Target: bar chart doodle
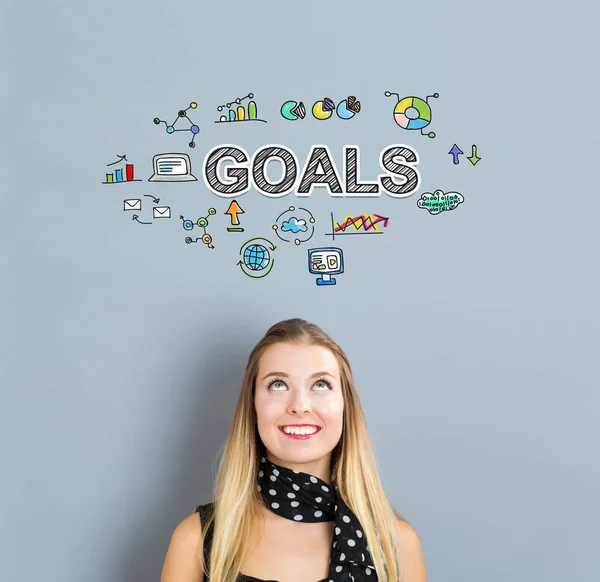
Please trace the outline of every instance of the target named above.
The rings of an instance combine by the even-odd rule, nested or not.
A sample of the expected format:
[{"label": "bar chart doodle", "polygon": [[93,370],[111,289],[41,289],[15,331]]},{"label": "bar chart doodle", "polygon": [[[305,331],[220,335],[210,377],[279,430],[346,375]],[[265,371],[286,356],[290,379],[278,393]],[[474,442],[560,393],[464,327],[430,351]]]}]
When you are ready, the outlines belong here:
[{"label": "bar chart doodle", "polygon": [[[179,111],[177,117],[173,123],[169,125],[166,121],[156,117],[154,119],[154,124],[158,125],[164,122],[167,134],[172,134],[179,131],[188,131],[192,133],[192,138],[188,145],[191,149],[195,147],[195,138],[200,130],[198,126],[192,122],[187,113],[189,109],[197,109],[197,102],[191,102],[188,108]],[[190,124],[190,127],[180,128],[179,129],[175,127],[177,122],[184,118],[188,120]]]},{"label": "bar chart doodle", "polygon": [[[212,249],[216,248],[212,244],[212,236],[206,231],[209,221],[209,216],[214,216],[216,213],[216,209],[212,207],[208,211],[208,216],[197,218],[196,224],[198,227],[203,229],[203,235],[194,239],[188,236],[185,239],[186,244],[197,243],[200,239],[208,248]],[[188,231],[194,229],[194,223],[190,220],[181,215],[180,218],[183,222],[182,223],[183,228]]]},{"label": "bar chart doodle", "polygon": [[430,139],[435,137],[435,132],[424,133],[423,129],[431,123],[432,115],[431,107],[428,102],[429,97],[438,98],[440,94],[436,93],[427,96],[425,100],[421,98],[413,96],[408,96],[401,99],[398,93],[385,91],[384,95],[387,97],[395,96],[397,100],[393,113],[395,123],[400,127],[407,130],[420,130],[423,135],[427,135]]},{"label": "bar chart doodle", "polygon": [[[125,166],[125,177],[123,174],[123,168],[116,168],[114,172],[107,172],[105,176],[105,181],[101,182],[104,184],[114,184],[132,182],[139,182],[143,180],[139,179],[134,179],[134,164],[128,162]],[[117,156],[120,159],[107,165],[107,167],[122,163],[122,161],[127,161],[126,155],[117,155]]]},{"label": "bar chart doodle", "polygon": [[[267,124],[266,120],[260,119],[258,116],[257,105],[254,99],[254,93],[250,93],[244,97],[236,98],[231,102],[217,106],[217,111],[222,112],[226,107],[228,111],[227,115],[223,114],[215,123],[241,122],[244,121],[259,121]],[[242,103],[246,99],[250,100],[245,109]]]}]

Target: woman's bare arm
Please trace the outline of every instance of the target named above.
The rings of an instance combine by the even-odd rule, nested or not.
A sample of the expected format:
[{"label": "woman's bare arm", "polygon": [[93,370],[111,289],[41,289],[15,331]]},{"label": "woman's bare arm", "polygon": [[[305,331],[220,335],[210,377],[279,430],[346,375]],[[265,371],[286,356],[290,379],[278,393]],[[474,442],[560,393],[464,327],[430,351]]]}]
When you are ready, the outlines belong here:
[{"label": "woman's bare arm", "polygon": [[201,534],[201,525],[199,513],[194,513],[181,521],[173,532],[166,556],[162,571],[160,582],[204,582],[203,565],[203,558],[200,550]]}]

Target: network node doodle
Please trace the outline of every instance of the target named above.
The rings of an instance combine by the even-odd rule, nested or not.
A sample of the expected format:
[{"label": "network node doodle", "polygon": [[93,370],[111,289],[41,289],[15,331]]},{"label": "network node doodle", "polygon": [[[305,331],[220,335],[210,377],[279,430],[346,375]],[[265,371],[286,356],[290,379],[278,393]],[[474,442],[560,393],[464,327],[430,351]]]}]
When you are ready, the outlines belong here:
[{"label": "network node doodle", "polygon": [[[254,93],[250,93],[244,97],[236,98],[231,102],[217,106],[217,111],[223,111],[226,107],[228,110],[228,114],[220,116],[219,120],[215,121],[215,123],[241,122],[244,121],[259,121],[267,124],[266,120],[258,118],[257,104],[254,100]],[[241,102],[247,99],[250,99],[247,106],[247,111]]]},{"label": "network node doodle", "polygon": [[431,107],[428,102],[429,97],[438,98],[439,94],[428,95],[425,100],[418,97],[412,96],[405,97],[401,99],[398,93],[394,93],[386,90],[384,94],[387,97],[395,96],[397,99],[393,114],[395,123],[402,128],[408,130],[420,130],[423,135],[427,135],[430,138],[434,138],[436,134],[433,132],[426,133],[422,130],[431,123],[432,115]]},{"label": "network node doodle", "polygon": [[274,259],[271,254],[278,248],[272,242],[259,236],[249,240],[240,247],[240,259],[237,263],[244,274],[251,278],[257,279],[267,276],[271,271],[274,265]]},{"label": "network node doodle", "polygon": [[292,240],[297,246],[311,239],[314,233],[314,226],[315,220],[312,214],[305,208],[296,208],[291,206],[278,216],[272,228],[280,240],[290,243],[292,239],[283,238],[278,232],[291,233],[298,236]]},{"label": "network node doodle", "polygon": [[[199,240],[205,244],[208,248],[212,249],[216,248],[212,244],[212,236],[205,230],[209,223],[209,216],[214,216],[216,213],[216,209],[212,207],[208,209],[208,216],[197,218],[196,224],[198,227],[203,229],[203,236],[193,239],[189,236],[185,238],[186,244],[197,243]],[[191,231],[194,227],[194,222],[181,215],[180,218],[183,222],[182,223],[184,230]]]},{"label": "network node doodle", "polygon": [[[200,130],[198,126],[193,123],[188,116],[187,111],[190,109],[197,109],[197,102],[191,102],[188,108],[179,111],[177,117],[174,122],[170,125],[165,121],[157,117],[153,119],[156,125],[164,123],[166,127],[166,132],[169,134],[179,131],[189,131],[193,134],[191,140],[188,144],[190,148],[194,148],[195,144],[194,140]],[[190,127],[177,129],[174,126],[183,118],[187,119],[190,123]]]}]

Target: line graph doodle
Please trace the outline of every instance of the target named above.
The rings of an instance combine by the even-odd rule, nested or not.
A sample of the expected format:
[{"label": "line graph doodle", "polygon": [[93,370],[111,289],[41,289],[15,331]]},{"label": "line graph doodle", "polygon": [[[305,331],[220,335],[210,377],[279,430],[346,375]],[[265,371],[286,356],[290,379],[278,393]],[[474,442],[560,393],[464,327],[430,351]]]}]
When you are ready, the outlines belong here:
[{"label": "line graph doodle", "polygon": [[121,163],[123,161],[127,161],[126,154],[122,155],[117,154],[118,160],[114,162],[107,164],[107,167]]},{"label": "line graph doodle", "polygon": [[[213,123],[227,123],[249,121],[259,121],[267,124],[266,120],[259,118],[257,106],[253,93],[250,93],[243,97],[239,97],[228,103],[217,106],[217,111],[222,112],[226,107],[228,111],[227,115],[221,115],[221,117]],[[251,100],[247,103],[247,108],[246,110],[242,104],[242,102],[247,99]]]},{"label": "line graph doodle", "polygon": [[[385,217],[378,214],[364,214],[355,216],[347,215],[341,223],[334,220],[333,212],[331,214],[331,232],[325,234],[332,237],[335,241],[335,236],[350,235],[360,235],[385,234],[379,227],[387,228],[390,217]],[[347,231],[353,228],[350,232]]]}]

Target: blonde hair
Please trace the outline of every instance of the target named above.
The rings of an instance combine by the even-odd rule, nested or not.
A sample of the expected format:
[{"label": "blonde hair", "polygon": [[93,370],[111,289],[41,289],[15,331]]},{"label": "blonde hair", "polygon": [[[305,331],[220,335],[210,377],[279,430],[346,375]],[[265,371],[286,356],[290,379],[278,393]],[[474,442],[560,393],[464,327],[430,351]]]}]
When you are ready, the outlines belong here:
[{"label": "blonde hair", "polygon": [[[266,451],[257,431],[254,392],[260,357],[269,346],[283,342],[319,345],[332,351],[339,364],[344,405],[343,431],[339,442],[331,453],[331,481],[344,501],[357,517],[365,534],[369,550],[380,582],[401,582],[401,560],[397,518],[403,519],[394,509],[381,484],[365,418],[352,376],[350,363],[342,349],[319,327],[302,319],[294,318],[278,322],[270,328],[250,353],[233,421],[226,440],[213,489],[214,513],[202,523],[202,542],[209,527],[214,524],[213,538],[208,564],[204,564],[205,577],[209,575],[211,582],[235,582],[242,565],[252,548],[247,542],[256,541],[260,535],[260,516],[263,503],[257,488],[258,463]],[[199,549],[199,557],[203,562],[203,542]]]}]

